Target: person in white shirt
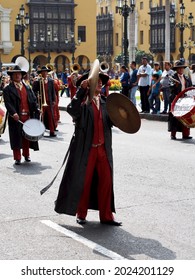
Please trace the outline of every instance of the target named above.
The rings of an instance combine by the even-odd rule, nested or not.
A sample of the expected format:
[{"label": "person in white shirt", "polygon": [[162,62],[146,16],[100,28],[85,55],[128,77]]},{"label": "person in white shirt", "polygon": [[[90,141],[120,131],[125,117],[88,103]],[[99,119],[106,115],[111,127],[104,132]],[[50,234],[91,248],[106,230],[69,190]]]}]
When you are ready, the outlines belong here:
[{"label": "person in white shirt", "polygon": [[150,86],[151,80],[151,67],[148,63],[148,61],[147,57],[143,57],[142,60],[142,64],[139,68],[137,74],[139,81],[138,79],[139,92],[140,90],[141,108],[142,109],[141,113],[148,113],[150,112],[150,108],[147,94]]}]

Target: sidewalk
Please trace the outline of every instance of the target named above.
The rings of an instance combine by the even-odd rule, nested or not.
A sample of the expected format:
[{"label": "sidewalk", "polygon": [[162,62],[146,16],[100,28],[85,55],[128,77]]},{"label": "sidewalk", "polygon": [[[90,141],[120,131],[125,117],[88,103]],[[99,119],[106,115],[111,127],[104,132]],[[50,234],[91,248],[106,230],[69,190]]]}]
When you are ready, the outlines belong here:
[{"label": "sidewalk", "polygon": [[[148,113],[140,113],[140,117],[141,118],[149,120],[162,121],[167,122],[168,120],[168,115],[166,115],[156,114],[156,115]],[[67,111],[66,110],[67,105],[70,103],[70,98],[69,98],[64,95],[61,97],[59,97],[59,109],[63,111]],[[139,92],[135,95],[138,97],[137,104],[137,110],[140,112],[141,110],[140,106],[138,105],[140,104],[139,97]],[[165,107],[164,106],[163,101],[161,101],[161,108]]]}]

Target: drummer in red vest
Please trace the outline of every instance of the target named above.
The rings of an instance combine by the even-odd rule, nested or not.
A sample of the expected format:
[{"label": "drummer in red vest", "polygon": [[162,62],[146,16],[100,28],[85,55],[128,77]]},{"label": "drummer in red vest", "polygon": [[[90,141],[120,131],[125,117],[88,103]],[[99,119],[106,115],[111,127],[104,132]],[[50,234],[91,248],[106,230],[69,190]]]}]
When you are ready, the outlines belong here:
[{"label": "drummer in red vest", "polygon": [[13,69],[7,72],[10,76],[11,80],[10,84],[6,86],[3,90],[3,95],[6,108],[8,112],[8,117],[9,133],[11,149],[13,150],[13,155],[16,165],[21,165],[21,148],[22,150],[22,154],[26,162],[30,162],[31,161],[30,157],[29,148],[31,148],[35,150],[39,150],[38,144],[37,140],[32,142],[28,140],[23,136],[22,129],[22,124],[26,121],[31,118],[39,118],[39,110],[36,97],[31,88],[22,82],[22,78],[26,75],[26,72],[20,69],[20,67],[16,65]]},{"label": "drummer in red vest", "polygon": [[[171,104],[176,96],[181,92],[187,88],[192,86],[191,80],[187,77],[184,74],[184,70],[187,66],[182,63],[181,61],[177,61],[172,69],[176,71],[174,75],[172,76],[174,80],[174,84],[171,86],[170,105],[169,107],[171,108]],[[193,137],[191,136],[190,135],[190,129],[182,124],[176,117],[175,118],[171,112],[169,112],[168,125],[168,131],[172,132],[171,133],[171,138],[172,140],[176,140],[176,132],[182,132],[182,138],[185,139],[190,139]]]}]

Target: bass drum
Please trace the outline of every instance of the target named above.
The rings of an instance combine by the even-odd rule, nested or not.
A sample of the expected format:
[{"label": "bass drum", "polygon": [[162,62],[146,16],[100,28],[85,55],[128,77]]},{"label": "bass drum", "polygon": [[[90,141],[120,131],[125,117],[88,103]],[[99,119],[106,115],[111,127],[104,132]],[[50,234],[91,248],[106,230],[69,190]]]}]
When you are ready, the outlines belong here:
[{"label": "bass drum", "polygon": [[43,123],[40,120],[36,119],[30,119],[26,121],[25,121],[23,125],[23,132],[24,136],[27,140],[35,142],[36,141],[37,141],[43,137],[45,131],[45,127]]},{"label": "bass drum", "polygon": [[178,94],[173,101],[171,107],[171,111],[174,117],[175,117],[185,126],[189,128],[194,128],[195,126],[195,87],[191,87],[189,88],[188,88]]},{"label": "bass drum", "polygon": [[6,115],[7,109],[6,111],[5,105],[4,107],[1,103],[0,105],[0,135],[4,133],[6,126]]}]

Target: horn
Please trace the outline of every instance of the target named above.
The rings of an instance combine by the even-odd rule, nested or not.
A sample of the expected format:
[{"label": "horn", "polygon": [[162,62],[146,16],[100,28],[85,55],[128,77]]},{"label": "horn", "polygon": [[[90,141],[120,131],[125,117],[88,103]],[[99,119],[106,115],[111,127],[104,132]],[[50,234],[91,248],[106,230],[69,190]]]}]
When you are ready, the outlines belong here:
[{"label": "horn", "polygon": [[75,72],[79,71],[81,67],[80,66],[78,63],[74,63],[72,66],[71,70],[74,72]]},{"label": "horn", "polygon": [[90,87],[89,97],[89,101],[90,103],[93,98],[94,92],[98,82],[99,75],[99,71],[100,67],[99,61],[97,58],[93,63],[93,64],[90,70],[88,79]]},{"label": "horn", "polygon": [[53,65],[48,63],[47,65],[46,63],[46,67],[52,71],[54,70],[54,66]]},{"label": "horn", "polygon": [[19,66],[20,67],[22,71],[28,72],[29,70],[29,64],[28,60],[24,57],[22,56],[21,56],[17,57],[17,59],[15,60],[15,64]]},{"label": "horn", "polygon": [[29,70],[29,64],[28,60],[24,57],[23,56],[19,56],[15,61],[15,63],[3,63],[2,66],[8,67],[12,67],[16,66],[16,65],[20,67],[22,71],[28,72]]},{"label": "horn", "polygon": [[104,61],[100,63],[100,71],[103,73],[107,73],[109,69],[109,66],[107,62],[105,61]]}]

